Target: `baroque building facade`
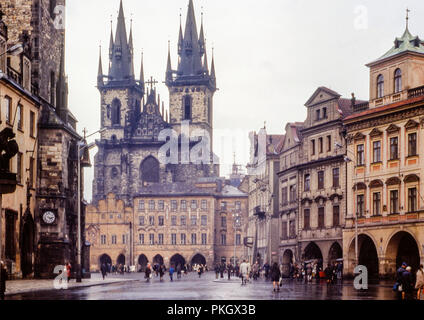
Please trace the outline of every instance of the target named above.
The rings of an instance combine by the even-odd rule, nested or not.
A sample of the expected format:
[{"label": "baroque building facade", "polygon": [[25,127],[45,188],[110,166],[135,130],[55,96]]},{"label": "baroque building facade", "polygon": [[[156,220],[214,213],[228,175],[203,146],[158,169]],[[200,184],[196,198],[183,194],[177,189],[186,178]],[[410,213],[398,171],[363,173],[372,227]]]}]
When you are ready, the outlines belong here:
[{"label": "baroque building facade", "polygon": [[348,196],[346,223],[343,233],[343,247],[346,274],[352,274],[356,264],[366,265],[370,277],[392,277],[397,269],[404,261],[411,266],[414,274],[424,257],[423,250],[424,204],[422,195],[423,185],[424,152],[423,148],[424,108],[424,46],[419,37],[411,35],[408,26],[400,38],[396,38],[394,46],[383,56],[367,65],[370,69],[370,95],[369,108],[345,119],[348,149],[347,155],[350,159],[347,170],[348,180],[347,192]]}]

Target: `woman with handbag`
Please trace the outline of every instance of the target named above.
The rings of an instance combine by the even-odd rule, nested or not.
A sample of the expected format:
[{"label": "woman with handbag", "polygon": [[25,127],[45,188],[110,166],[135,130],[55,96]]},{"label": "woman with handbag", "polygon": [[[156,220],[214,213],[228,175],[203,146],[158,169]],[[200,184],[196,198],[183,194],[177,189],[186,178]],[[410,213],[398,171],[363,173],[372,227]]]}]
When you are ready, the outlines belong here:
[{"label": "woman with handbag", "polygon": [[421,300],[421,294],[424,290],[424,272],[423,265],[421,264],[417,272],[416,276],[416,280],[415,289],[417,289],[417,300]]},{"label": "woman with handbag", "polygon": [[280,291],[279,283],[280,281],[281,273],[277,263],[274,263],[271,269],[271,279],[273,283],[273,292]]}]

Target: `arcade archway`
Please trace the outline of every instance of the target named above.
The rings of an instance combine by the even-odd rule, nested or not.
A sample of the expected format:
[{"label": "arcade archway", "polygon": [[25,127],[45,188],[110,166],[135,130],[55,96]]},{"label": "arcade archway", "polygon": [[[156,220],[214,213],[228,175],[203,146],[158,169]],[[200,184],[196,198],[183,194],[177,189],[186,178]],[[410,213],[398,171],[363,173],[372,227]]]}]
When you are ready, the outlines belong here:
[{"label": "arcade archway", "polygon": [[186,263],[184,257],[179,254],[175,254],[175,255],[171,257],[170,261],[170,265],[174,267],[175,269],[179,264],[182,268]]},{"label": "arcade archway", "polygon": [[397,269],[405,262],[412,268],[412,274],[416,275],[415,274],[420,264],[420,255],[418,246],[416,241],[413,236],[409,232],[401,231],[393,235],[388,244],[386,252],[386,258],[389,262],[387,273],[394,274]]},{"label": "arcade archway", "polygon": [[138,259],[139,268],[139,272],[144,272],[146,268],[148,261],[147,257],[143,254],[141,254]]},{"label": "arcade archway", "polygon": [[338,242],[334,242],[332,246],[330,248],[328,258],[329,263],[333,264],[338,259],[344,258],[343,257],[343,252],[341,247],[339,243]]},{"label": "arcade archway", "polygon": [[288,249],[284,251],[284,252],[282,260],[282,276],[285,277],[289,277],[290,275],[290,267],[293,262],[293,252],[290,250]]},{"label": "arcade archway", "polygon": [[117,263],[118,265],[120,264],[125,265],[125,256],[122,254],[120,254],[117,259]]},{"label": "arcade archway", "polygon": [[99,271],[102,264],[104,264],[107,266],[109,273],[110,271],[110,267],[112,264],[112,260],[110,256],[106,254],[104,254],[99,257]]},{"label": "arcade archway", "polygon": [[200,254],[197,254],[192,258],[191,263],[192,265],[199,264],[207,265],[206,264],[206,260],[204,256]]},{"label": "arcade archway", "polygon": [[153,263],[156,264],[162,265],[164,264],[164,260],[162,256],[158,254],[153,258]]},{"label": "arcade archway", "polygon": [[[373,278],[375,279],[379,277],[379,263],[377,251],[376,247],[373,240],[369,236],[361,233],[358,237],[358,264],[361,265],[366,266],[368,270],[368,274],[369,278]],[[355,264],[355,259],[356,261],[355,252],[355,239],[353,239],[350,246],[348,254],[349,260],[352,264],[352,271]]]}]

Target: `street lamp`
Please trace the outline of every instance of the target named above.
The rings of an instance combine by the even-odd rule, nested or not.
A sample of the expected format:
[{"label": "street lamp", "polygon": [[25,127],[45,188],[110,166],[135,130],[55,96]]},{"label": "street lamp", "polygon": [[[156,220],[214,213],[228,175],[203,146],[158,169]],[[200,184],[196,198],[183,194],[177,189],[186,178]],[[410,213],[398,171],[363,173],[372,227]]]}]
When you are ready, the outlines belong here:
[{"label": "street lamp", "polygon": [[0,54],[0,57],[8,53],[13,56],[16,56],[23,52],[23,45],[21,43],[17,43],[19,44],[16,44],[11,47],[4,52]]},{"label": "street lamp", "polygon": [[240,217],[239,213],[233,213],[234,223],[233,222],[234,232],[234,268],[236,265],[236,247],[237,245],[236,240],[236,236],[237,228],[239,228],[241,224],[241,220],[240,222],[241,217]]},{"label": "street lamp", "polygon": [[107,129],[103,128],[89,135],[78,141],[77,145],[78,163],[78,189],[77,193],[78,223],[78,232],[77,237],[78,235],[77,250],[77,271],[76,282],[81,282],[82,275],[81,264],[81,158],[85,149],[90,150],[97,145],[93,143],[86,145],[85,139],[94,135],[98,133],[102,133]]}]

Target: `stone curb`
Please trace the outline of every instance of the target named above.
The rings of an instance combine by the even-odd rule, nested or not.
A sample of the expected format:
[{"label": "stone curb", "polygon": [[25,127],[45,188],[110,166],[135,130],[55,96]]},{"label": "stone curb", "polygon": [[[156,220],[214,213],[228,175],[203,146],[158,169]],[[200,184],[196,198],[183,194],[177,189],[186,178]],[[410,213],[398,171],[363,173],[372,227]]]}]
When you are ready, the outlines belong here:
[{"label": "stone curb", "polygon": [[[59,291],[66,290],[70,290],[82,288],[86,287],[90,287],[104,285],[105,285],[120,283],[141,281],[138,279],[118,279],[115,281],[104,282],[86,283],[82,282],[81,284],[77,285],[70,285],[69,284],[68,289],[62,289]],[[51,291],[55,290],[54,287],[47,287],[43,288],[34,288],[22,289],[11,291],[7,291],[6,289],[5,296],[9,296],[28,293],[32,293],[44,291]]]}]

